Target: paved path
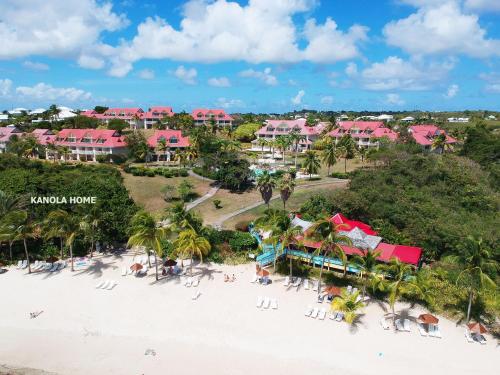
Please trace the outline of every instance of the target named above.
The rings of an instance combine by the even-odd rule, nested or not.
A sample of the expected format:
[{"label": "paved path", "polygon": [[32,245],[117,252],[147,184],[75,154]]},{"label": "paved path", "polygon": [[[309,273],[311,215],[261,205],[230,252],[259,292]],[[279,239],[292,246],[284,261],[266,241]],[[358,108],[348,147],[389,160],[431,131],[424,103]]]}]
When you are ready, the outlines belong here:
[{"label": "paved path", "polygon": [[213,182],[215,182],[216,181],[209,178],[202,176],[198,174],[197,174],[190,169],[189,168],[188,173],[189,175],[196,178],[206,181]]},{"label": "paved path", "polygon": [[[222,216],[212,223],[213,228],[222,228],[223,223],[228,220],[245,212],[264,204],[261,200],[238,210]],[[336,179],[330,179],[332,180],[308,184],[298,185],[295,190],[298,190],[311,187],[325,185],[336,185],[347,184],[348,180]],[[270,201],[281,198],[279,194],[272,197]]]},{"label": "paved path", "polygon": [[206,194],[199,198],[187,204],[185,208],[187,212],[188,211],[200,204],[208,199],[212,197],[216,194],[220,187],[221,186],[217,185],[213,187],[206,193]]}]

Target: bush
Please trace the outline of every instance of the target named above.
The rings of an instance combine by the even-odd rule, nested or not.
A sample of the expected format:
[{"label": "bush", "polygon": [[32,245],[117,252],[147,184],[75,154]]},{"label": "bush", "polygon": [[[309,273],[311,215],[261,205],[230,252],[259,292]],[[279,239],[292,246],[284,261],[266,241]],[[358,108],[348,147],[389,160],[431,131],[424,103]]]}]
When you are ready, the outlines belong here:
[{"label": "bush", "polygon": [[214,205],[216,209],[218,209],[222,208],[221,203],[222,202],[218,199],[214,199],[213,202]]},{"label": "bush", "polygon": [[167,168],[163,169],[162,173],[163,177],[167,178],[171,178],[172,176],[172,171],[169,169],[165,169]]},{"label": "bush", "polygon": [[110,161],[109,155],[97,155],[96,157],[96,161],[99,163],[106,163]]},{"label": "bush", "polygon": [[234,231],[231,236],[229,240],[229,244],[234,251],[238,252],[256,248],[257,244],[257,241],[250,233]]},{"label": "bush", "polygon": [[187,169],[186,168],[182,168],[178,170],[178,175],[181,177],[188,177],[189,174]]},{"label": "bush", "polygon": [[132,168],[131,171],[132,175],[135,176],[145,176],[146,172],[145,168]]},{"label": "bush", "polygon": [[330,174],[330,177],[334,178],[343,179],[347,179],[351,176],[350,175],[349,173],[338,172],[334,172]]},{"label": "bush", "polygon": [[150,169],[146,169],[148,170],[145,170],[145,175],[148,177],[155,177],[156,174],[154,170]]},{"label": "bush", "polygon": [[249,224],[251,224],[247,221],[240,221],[235,224],[235,228],[237,231],[244,232],[249,232]]},{"label": "bush", "polygon": [[128,174],[132,173],[132,169],[130,165],[128,164],[124,166],[123,171]]},{"label": "bush", "polygon": [[126,162],[127,158],[127,157],[123,155],[112,154],[108,155],[108,156],[111,162],[115,164],[120,165]]}]

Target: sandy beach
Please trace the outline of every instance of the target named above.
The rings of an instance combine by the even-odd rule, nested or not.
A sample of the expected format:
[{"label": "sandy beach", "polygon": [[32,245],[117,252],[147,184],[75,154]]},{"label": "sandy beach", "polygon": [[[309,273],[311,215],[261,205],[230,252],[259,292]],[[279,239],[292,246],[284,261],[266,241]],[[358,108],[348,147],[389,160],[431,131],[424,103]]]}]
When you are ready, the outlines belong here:
[{"label": "sandy beach", "polygon": [[[2,299],[0,314],[0,363],[12,367],[32,368],[58,374],[156,374],[165,373],[188,374],[229,374],[268,373],[294,375],[309,373],[354,375],[377,374],[419,375],[424,374],[496,374],[500,365],[499,349],[495,340],[489,335],[487,345],[466,342],[462,326],[440,317],[440,329],[444,338],[421,337],[413,324],[411,332],[384,331],[378,324],[388,305],[371,303],[365,308],[359,324],[352,326],[327,319],[323,320],[308,318],[303,315],[307,305],[315,305],[316,294],[311,290],[284,288],[282,277],[272,275],[273,284],[266,286],[249,283],[256,265],[231,266],[205,265],[195,267],[194,273],[202,278],[198,288],[183,287],[180,277],[165,278],[157,282],[151,269],[147,277],[121,276],[121,268],[132,263],[132,255],[126,254],[121,256],[97,256],[90,267],[72,273],[68,268],[55,273],[45,272],[28,275],[26,270],[18,270],[13,267],[0,276]],[[256,308],[257,296],[277,298],[278,310]],[[415,319],[423,310],[400,304],[397,308]],[[118,281],[118,285],[111,290],[96,289],[96,284],[107,279]],[[225,272],[236,277],[234,284],[223,282]],[[30,319],[29,312],[44,311],[36,319]],[[195,302],[191,299],[197,288],[201,295]]]}]

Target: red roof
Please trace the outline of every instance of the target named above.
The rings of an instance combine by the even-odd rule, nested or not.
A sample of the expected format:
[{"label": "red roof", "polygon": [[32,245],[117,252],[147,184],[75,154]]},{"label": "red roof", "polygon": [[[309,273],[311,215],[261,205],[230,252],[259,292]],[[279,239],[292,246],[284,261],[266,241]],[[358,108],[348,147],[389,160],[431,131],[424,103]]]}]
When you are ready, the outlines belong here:
[{"label": "red roof", "polygon": [[150,119],[160,119],[166,116],[171,117],[175,114],[174,113],[172,109],[172,107],[164,106],[156,106],[149,108],[147,112],[143,114],[143,118]]},{"label": "red roof", "polygon": [[213,114],[214,118],[214,119],[221,120],[232,121],[233,119],[232,117],[225,113],[225,111],[221,109],[196,109],[192,111],[192,117],[196,120],[206,120],[210,119]]},{"label": "red roof", "polygon": [[148,142],[149,146],[154,148],[158,146],[158,142],[161,138],[165,138],[166,144],[170,147],[187,147],[190,145],[188,137],[183,137],[181,130],[156,130],[152,136],[148,138]]},{"label": "red roof", "polygon": [[377,232],[372,229],[369,225],[359,221],[354,220],[350,220],[340,213],[338,213],[329,219],[338,226],[342,224],[341,231],[349,231],[357,227],[364,232],[369,235],[377,235]]},{"label": "red roof", "polygon": [[388,244],[381,242],[376,249],[376,251],[380,251],[382,252],[379,259],[387,263],[391,258],[396,258],[405,263],[411,264],[417,266],[422,255],[422,249],[418,247],[407,246],[401,245],[396,245]]},{"label": "red roof", "polygon": [[456,143],[457,140],[447,135],[445,131],[439,128],[435,125],[428,124],[426,125],[418,125],[410,126],[409,130],[416,143],[425,146],[432,145],[435,138],[443,133],[446,137],[446,143],[451,144]]},{"label": "red roof", "polygon": [[[342,121],[338,123],[338,127],[329,133],[330,136],[338,138],[342,137],[346,134],[350,134],[354,138],[378,138],[387,137],[391,140],[395,141],[398,137],[398,134],[385,126],[384,122],[380,121]],[[358,132],[354,133],[353,131],[356,129]]]},{"label": "red roof", "polygon": [[262,128],[258,130],[256,134],[265,135],[284,135],[289,134],[293,130],[297,131],[301,135],[306,136],[311,135],[309,136],[319,135],[326,125],[326,123],[320,123],[315,126],[310,126],[312,127],[306,125],[306,119],[300,118],[301,119],[289,120],[267,120]]},{"label": "red roof", "polygon": [[[99,129],[62,129],[57,135],[54,141],[55,144],[60,145],[90,147],[108,147],[113,148],[126,147],[125,137],[120,135],[115,130]],[[92,142],[82,142],[82,138],[90,138]],[[75,142],[69,142],[67,138],[75,138]]]},{"label": "red roof", "polygon": [[41,145],[47,145],[48,143],[52,143],[56,137],[56,136],[51,130],[47,129],[41,129],[37,128],[39,129],[34,129],[30,134],[34,136],[37,140],[37,142]]},{"label": "red roof", "polygon": [[0,142],[8,142],[13,135],[16,135],[21,136],[23,133],[18,128],[11,126],[7,127],[0,127]]}]

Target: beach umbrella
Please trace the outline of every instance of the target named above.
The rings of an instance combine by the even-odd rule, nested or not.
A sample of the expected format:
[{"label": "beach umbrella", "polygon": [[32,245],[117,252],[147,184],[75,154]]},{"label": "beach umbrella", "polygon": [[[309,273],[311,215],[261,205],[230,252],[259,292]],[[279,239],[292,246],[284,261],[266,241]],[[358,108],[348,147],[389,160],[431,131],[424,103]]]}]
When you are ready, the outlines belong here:
[{"label": "beach umbrella", "polygon": [[333,286],[329,286],[325,288],[325,293],[329,295],[330,296],[341,296],[342,292],[340,287]]},{"label": "beach umbrella", "polygon": [[141,264],[137,263],[133,264],[130,268],[131,270],[136,272],[142,269],[144,267]]},{"label": "beach umbrella", "polygon": [[426,313],[427,314],[421,314],[418,318],[418,319],[421,323],[429,325],[433,325],[438,324],[439,320],[438,318],[430,314]]},{"label": "beach umbrella", "polygon": [[178,264],[177,263],[176,261],[171,259],[167,259],[164,263],[164,266],[167,267],[172,267]]},{"label": "beach umbrella", "polygon": [[483,334],[487,332],[487,329],[481,323],[475,322],[477,323],[471,323],[467,324],[467,326],[470,332],[478,334]]},{"label": "beach umbrella", "polygon": [[265,277],[269,276],[269,272],[267,270],[261,269],[257,272],[257,275],[260,277]]}]

